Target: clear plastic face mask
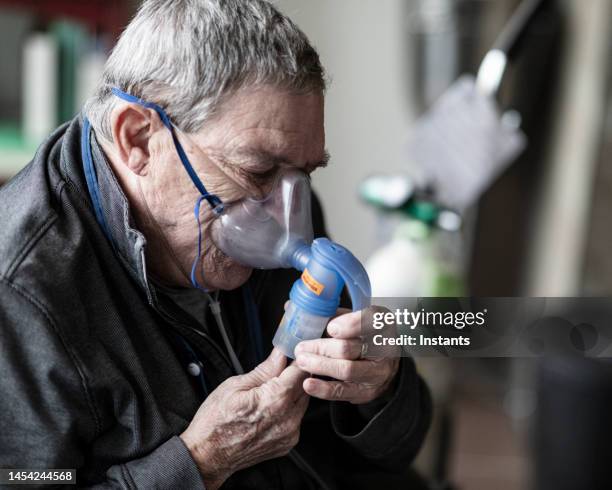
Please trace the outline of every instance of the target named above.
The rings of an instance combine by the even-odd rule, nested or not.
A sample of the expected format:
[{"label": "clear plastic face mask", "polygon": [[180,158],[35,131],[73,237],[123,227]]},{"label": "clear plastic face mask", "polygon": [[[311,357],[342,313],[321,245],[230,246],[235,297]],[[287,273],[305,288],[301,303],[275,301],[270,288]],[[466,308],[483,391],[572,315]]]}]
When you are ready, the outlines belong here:
[{"label": "clear plastic face mask", "polygon": [[[190,137],[179,130],[175,129],[190,160],[205,165],[206,182],[217,180],[230,181],[233,188],[233,195],[219,194],[224,203],[213,211],[216,215],[211,225],[211,234],[213,242],[222,252],[242,265],[261,269],[290,268],[290,256],[297,244],[310,244],[313,240],[313,233],[311,209],[311,190],[309,176],[301,170],[290,168],[280,168],[271,177],[251,183],[248,178],[239,181],[230,173],[238,169],[227,168],[223,170],[206,155]],[[200,213],[199,206],[195,213]]]},{"label": "clear plastic face mask", "polygon": [[287,169],[280,173],[270,193],[262,199],[246,198],[225,206],[223,213],[212,223],[212,239],[216,246],[227,255],[238,262],[249,267],[264,269],[285,268],[291,267],[290,256],[298,245],[312,243],[313,233],[311,211],[311,190],[308,175],[299,170]]}]

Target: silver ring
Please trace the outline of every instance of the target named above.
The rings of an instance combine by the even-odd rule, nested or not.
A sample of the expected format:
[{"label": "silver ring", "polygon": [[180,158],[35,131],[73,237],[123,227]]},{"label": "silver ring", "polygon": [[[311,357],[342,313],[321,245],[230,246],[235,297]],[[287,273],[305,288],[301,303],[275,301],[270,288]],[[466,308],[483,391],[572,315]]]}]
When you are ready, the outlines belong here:
[{"label": "silver ring", "polygon": [[366,358],[367,353],[368,349],[368,343],[366,342],[362,342],[361,348],[360,359],[362,359]]}]

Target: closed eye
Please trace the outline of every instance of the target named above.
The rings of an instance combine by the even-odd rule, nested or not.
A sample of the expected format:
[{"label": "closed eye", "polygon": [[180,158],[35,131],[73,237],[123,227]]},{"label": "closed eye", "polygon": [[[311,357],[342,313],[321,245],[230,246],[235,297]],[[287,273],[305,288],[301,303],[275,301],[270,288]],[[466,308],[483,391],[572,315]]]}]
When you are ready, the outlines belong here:
[{"label": "closed eye", "polygon": [[314,163],[308,163],[302,167],[290,164],[288,164],[286,159],[263,152],[259,151],[249,151],[251,152],[235,155],[232,159],[234,164],[229,164],[226,159],[224,166],[232,171],[246,188],[254,187],[258,188],[259,192],[264,194],[270,190],[269,187],[276,181],[276,177],[280,170],[287,168],[294,168],[302,171],[307,175],[310,181],[310,174],[319,168],[326,167],[331,159],[329,153],[325,151],[321,160]]},{"label": "closed eye", "polygon": [[271,168],[265,171],[261,172],[250,170],[240,167],[238,167],[238,172],[243,178],[247,179],[247,182],[252,182],[256,184],[264,184],[272,180],[276,175],[278,173],[279,167],[273,165]]},{"label": "closed eye", "polygon": [[267,170],[263,171],[261,171],[245,170],[245,172],[249,174],[251,176],[256,179],[269,179],[273,177],[278,173],[279,167],[277,166],[273,166]]}]

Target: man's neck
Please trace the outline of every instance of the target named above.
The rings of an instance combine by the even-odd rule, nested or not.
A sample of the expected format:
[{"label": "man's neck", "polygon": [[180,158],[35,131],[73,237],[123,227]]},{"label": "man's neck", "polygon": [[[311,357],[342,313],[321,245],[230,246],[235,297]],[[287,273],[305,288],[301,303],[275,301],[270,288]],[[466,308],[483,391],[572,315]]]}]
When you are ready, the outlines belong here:
[{"label": "man's neck", "polygon": [[119,184],[129,203],[129,211],[137,229],[143,234],[147,241],[147,246],[145,251],[148,270],[147,274],[157,282],[170,287],[190,287],[189,275],[181,267],[179,262],[165,238],[163,231],[150,212],[144,195],[136,177],[120,160],[113,145],[102,140],[99,144]]}]

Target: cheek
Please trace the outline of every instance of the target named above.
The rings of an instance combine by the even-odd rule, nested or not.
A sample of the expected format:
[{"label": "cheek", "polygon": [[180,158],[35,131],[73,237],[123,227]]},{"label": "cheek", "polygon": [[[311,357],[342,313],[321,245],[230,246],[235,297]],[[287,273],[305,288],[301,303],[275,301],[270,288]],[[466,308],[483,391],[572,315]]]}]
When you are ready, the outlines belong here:
[{"label": "cheek", "polygon": [[151,140],[149,148],[150,154],[150,176],[160,192],[165,193],[171,191],[179,195],[181,188],[186,189],[189,184],[191,184],[190,191],[197,192],[181,162],[169,133],[163,132],[161,136]]},{"label": "cheek", "polygon": [[193,209],[199,193],[192,183],[179,161],[174,161],[171,157],[171,152],[159,153],[155,160],[151,159],[151,169],[147,178],[149,189],[149,195],[157,212],[155,213],[164,223],[169,224],[176,221],[183,222],[187,216],[193,217]]},{"label": "cheek", "polygon": [[[171,198],[179,204],[191,203],[192,210],[199,192],[189,176],[178,155],[169,133],[163,132],[150,142],[151,175],[152,179],[161,194],[166,195],[171,194]],[[249,184],[233,174],[233,170],[229,167],[225,169],[221,163],[215,162],[203,153],[193,144],[187,140],[182,142],[185,151],[194,170],[208,192],[219,197],[224,202],[233,202],[245,198],[253,191],[248,188]]]},{"label": "cheek", "polygon": [[245,283],[249,278],[253,270],[237,263],[228,257],[215,247],[213,245],[205,254],[201,264],[201,268],[202,276],[210,287],[228,290],[236,289]]}]

